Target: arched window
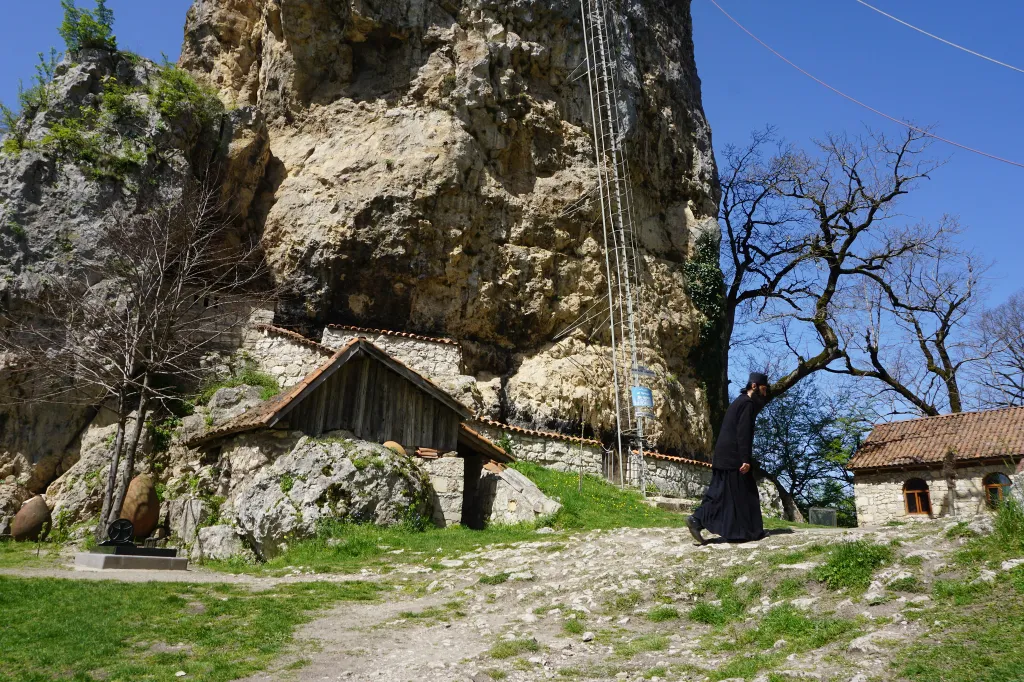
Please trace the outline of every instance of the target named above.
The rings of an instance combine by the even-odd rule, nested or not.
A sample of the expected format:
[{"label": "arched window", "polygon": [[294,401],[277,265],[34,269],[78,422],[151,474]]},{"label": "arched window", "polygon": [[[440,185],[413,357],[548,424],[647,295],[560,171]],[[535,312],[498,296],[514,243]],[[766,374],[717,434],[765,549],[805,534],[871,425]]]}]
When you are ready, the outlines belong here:
[{"label": "arched window", "polygon": [[924,480],[915,478],[907,481],[904,487],[904,494],[907,514],[916,515],[928,515],[931,513],[930,496],[928,485]]},{"label": "arched window", "polygon": [[993,473],[986,476],[983,481],[987,503],[990,508],[996,508],[1007,496],[1010,490],[1008,490],[1012,483],[1008,476],[1002,473]]}]

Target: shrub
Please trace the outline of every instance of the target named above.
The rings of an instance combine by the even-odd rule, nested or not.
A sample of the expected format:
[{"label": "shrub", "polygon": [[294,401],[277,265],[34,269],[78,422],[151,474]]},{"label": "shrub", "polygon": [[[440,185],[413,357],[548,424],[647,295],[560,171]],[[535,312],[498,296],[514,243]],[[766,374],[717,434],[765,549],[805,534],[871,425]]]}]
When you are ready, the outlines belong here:
[{"label": "shrub", "polygon": [[880,545],[865,541],[842,542],[829,552],[826,563],[816,568],[813,574],[814,578],[826,584],[832,590],[847,588],[858,589],[867,589],[875,570],[891,561],[892,553],[891,547]]},{"label": "shrub", "polygon": [[64,11],[64,17],[58,31],[70,51],[91,48],[117,50],[116,38],[113,34],[114,15],[112,10],[106,7],[106,0],[95,0],[96,10],[85,10],[77,7],[74,0],[60,0]]},{"label": "shrub", "polygon": [[161,68],[157,85],[153,94],[154,103],[158,111],[167,118],[174,119],[187,115],[195,116],[204,126],[222,113],[224,108],[217,95],[211,88],[201,85],[186,72],[169,63]]},{"label": "shrub", "polygon": [[261,388],[261,399],[266,400],[280,393],[280,387],[275,377],[260,371],[251,366],[247,366],[231,377],[210,383],[202,388],[196,402],[205,406],[217,391],[223,388],[233,388],[244,385],[252,386]]}]

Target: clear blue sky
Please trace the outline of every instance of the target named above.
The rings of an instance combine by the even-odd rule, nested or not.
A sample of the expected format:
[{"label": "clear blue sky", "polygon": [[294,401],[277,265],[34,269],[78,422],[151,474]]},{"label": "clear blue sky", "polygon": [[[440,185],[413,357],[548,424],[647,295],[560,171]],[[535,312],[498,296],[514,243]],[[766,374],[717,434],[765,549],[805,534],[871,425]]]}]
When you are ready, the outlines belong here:
[{"label": "clear blue sky", "polygon": [[[1024,137],[1020,134],[1024,111],[1024,75],[971,57],[888,20],[851,0],[719,0],[723,7],[769,44],[819,77],[889,114],[924,124],[939,124],[938,134],[1024,163]],[[727,20],[706,0],[693,0],[698,69],[703,82],[704,103],[718,149],[731,142],[744,143],[751,130],[772,123],[791,141],[802,143],[827,131],[859,130],[865,123],[895,132],[895,126],[825,90],[771,55]],[[1024,257],[1024,241],[1016,198],[1024,186],[1024,170],[937,145],[934,151],[952,158],[905,206],[911,217],[934,220],[944,213],[958,214],[967,229],[967,240],[986,256],[996,261],[991,304],[1024,286],[1020,273]],[[871,0],[874,5],[948,39],[1024,68],[1024,45],[1019,38],[1024,21],[1024,3],[1013,0],[983,0],[972,4],[951,0]],[[18,78],[30,78],[36,52],[61,45],[55,29],[61,17],[59,0],[36,0],[32,2],[9,2],[0,29],[0,101],[14,103]],[[117,18],[116,31],[121,46],[157,59],[162,52],[177,59],[188,0],[109,0]]]}]

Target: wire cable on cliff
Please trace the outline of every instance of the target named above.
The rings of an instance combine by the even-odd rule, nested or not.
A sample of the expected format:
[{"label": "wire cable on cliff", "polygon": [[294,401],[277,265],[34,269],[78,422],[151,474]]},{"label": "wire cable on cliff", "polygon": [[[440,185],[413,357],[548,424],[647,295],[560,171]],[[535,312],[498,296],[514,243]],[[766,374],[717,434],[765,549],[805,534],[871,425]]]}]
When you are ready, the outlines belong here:
[{"label": "wire cable on cliff", "polygon": [[945,39],[898,18],[862,0],[854,0],[858,3],[878,13],[909,28],[945,44],[980,58],[1020,73],[1024,73],[1024,69],[1019,68],[1010,64],[1003,62]]},{"label": "wire cable on cliff", "polygon": [[1024,169],[1024,163],[1014,161],[968,146],[938,135],[885,113],[857,99],[834,87],[805,70],[784,56],[758,37],[730,14],[715,0],[709,0],[722,14],[753,39],[784,62],[812,80],[844,98],[890,121],[931,138],[958,148],[981,156]]}]

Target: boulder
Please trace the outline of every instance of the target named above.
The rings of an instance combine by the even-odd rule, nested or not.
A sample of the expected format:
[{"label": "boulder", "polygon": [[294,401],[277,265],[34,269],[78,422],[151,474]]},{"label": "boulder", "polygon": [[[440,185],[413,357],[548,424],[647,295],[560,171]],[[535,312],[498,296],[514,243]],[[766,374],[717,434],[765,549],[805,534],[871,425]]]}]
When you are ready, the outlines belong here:
[{"label": "boulder", "polygon": [[183,419],[178,435],[178,440],[187,443],[204,435],[209,431],[217,428],[229,420],[264,402],[261,397],[263,388],[245,385],[217,390],[205,406]]},{"label": "boulder", "polygon": [[485,469],[482,475],[481,485],[484,491],[482,503],[486,512],[489,508],[489,518],[491,522],[510,524],[536,521],[554,515],[560,510],[562,505],[546,496],[529,478],[514,469],[507,468],[496,473]]},{"label": "boulder", "polygon": [[757,483],[762,513],[762,516],[766,518],[783,519],[785,516],[783,503],[776,487],[771,481],[766,478],[762,478]]},{"label": "boulder", "polygon": [[194,544],[200,527],[210,519],[212,511],[207,503],[201,499],[189,497],[183,497],[168,502],[168,523],[171,533],[186,544]]},{"label": "boulder", "polygon": [[[308,439],[302,437],[293,449],[261,468],[241,482],[233,482],[223,512],[233,517],[239,530],[262,559],[274,556],[284,541],[314,536],[319,523],[330,519],[396,525],[413,516],[422,517],[429,513],[428,481],[409,457],[399,455],[378,444],[343,438]],[[267,435],[269,448],[279,447],[279,439]],[[255,444],[250,436],[246,446],[252,448]]]},{"label": "boulder", "polygon": [[198,532],[197,540],[192,549],[191,555],[193,559],[225,560],[238,556],[252,558],[252,554],[245,546],[242,538],[234,528],[226,525],[218,525],[201,528]]},{"label": "boulder", "polygon": [[0,487],[0,537],[11,535],[11,524],[15,516],[24,504],[32,495],[27,489],[15,483],[2,483]]},{"label": "boulder", "polygon": [[133,523],[136,538],[147,538],[157,526],[159,521],[159,501],[156,491],[154,478],[148,474],[143,474],[136,477],[130,482],[121,511],[120,518],[127,519]]},{"label": "boulder", "polygon": [[30,541],[45,540],[52,526],[52,520],[49,508],[43,496],[36,496],[23,505],[15,516],[11,526],[11,533],[15,541]]}]

